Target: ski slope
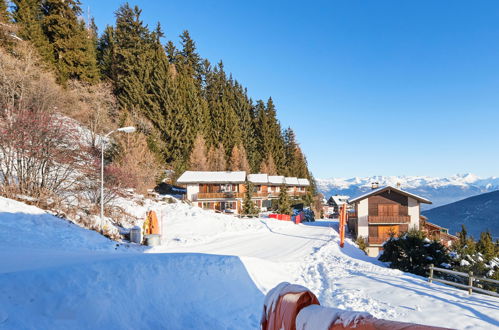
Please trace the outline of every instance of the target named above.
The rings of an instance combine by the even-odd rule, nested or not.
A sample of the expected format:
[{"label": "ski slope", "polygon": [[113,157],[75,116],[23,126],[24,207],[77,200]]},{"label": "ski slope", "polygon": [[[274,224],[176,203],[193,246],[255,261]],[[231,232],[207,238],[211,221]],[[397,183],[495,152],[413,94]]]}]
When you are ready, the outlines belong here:
[{"label": "ski slope", "polygon": [[491,329],[499,326],[499,300],[474,293],[470,298],[464,291],[437,284],[428,284],[424,278],[387,268],[377,260],[367,257],[348,239],[343,250],[338,247],[337,222],[325,221],[296,225],[292,223],[270,219],[239,219],[231,216],[214,214],[181,203],[171,204],[156,203],[149,205],[163,214],[163,246],[147,249],[131,244],[120,244],[46,213],[40,209],[0,197],[0,329],[121,329],[132,328],[155,329],[258,329],[264,295],[282,280],[306,286],[316,294],[323,305],[350,310],[365,311],[381,318],[461,329]]}]

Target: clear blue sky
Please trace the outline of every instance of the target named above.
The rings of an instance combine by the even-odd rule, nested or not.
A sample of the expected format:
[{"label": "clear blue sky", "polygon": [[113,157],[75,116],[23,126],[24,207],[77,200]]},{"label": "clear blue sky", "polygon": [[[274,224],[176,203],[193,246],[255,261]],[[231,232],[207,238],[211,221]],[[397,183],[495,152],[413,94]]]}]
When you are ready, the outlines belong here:
[{"label": "clear blue sky", "polygon": [[[370,0],[316,1],[167,1],[137,0],[128,2],[143,8],[143,19],[151,28],[160,20],[168,38],[178,43],[178,36],[184,28],[189,30],[201,55],[213,62],[223,59],[226,69],[247,88],[252,99],[274,97],[282,127],[290,126],[295,130],[315,178],[379,175],[418,175],[441,176],[470,172],[483,176],[499,176],[499,1],[429,0],[399,1]],[[82,0],[85,11],[88,6],[101,31],[106,24],[114,24],[114,12],[123,1]]]}]

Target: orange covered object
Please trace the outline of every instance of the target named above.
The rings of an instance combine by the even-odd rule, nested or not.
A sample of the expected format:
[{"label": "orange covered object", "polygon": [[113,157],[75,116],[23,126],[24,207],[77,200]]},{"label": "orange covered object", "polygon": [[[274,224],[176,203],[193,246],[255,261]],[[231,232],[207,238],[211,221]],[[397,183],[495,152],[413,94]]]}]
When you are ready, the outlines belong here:
[{"label": "orange covered object", "polygon": [[145,235],[154,234],[160,234],[160,231],[158,219],[155,211],[148,211],[147,214],[146,218],[146,222],[144,224],[144,233]]},{"label": "orange covered object", "polygon": [[317,297],[309,291],[304,291],[302,292],[291,292],[280,295],[276,302],[264,306],[263,316],[261,322],[262,330],[275,330],[286,329],[295,330],[296,328],[295,322],[297,316],[301,309],[312,304],[319,304]]}]

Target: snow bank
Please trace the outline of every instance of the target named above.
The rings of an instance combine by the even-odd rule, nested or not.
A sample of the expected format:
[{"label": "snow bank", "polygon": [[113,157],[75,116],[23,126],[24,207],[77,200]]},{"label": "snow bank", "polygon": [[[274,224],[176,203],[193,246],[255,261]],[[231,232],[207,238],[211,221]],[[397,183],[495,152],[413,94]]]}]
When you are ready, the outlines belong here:
[{"label": "snow bank", "polygon": [[96,232],[82,228],[66,220],[56,217],[37,207],[28,205],[11,199],[0,197],[0,241],[2,246],[13,248],[29,248],[44,249],[67,250],[78,250],[111,251],[121,247],[114,241],[110,240]]},{"label": "snow bank", "polygon": [[122,254],[120,258],[77,265],[40,269],[33,271],[0,274],[0,327],[11,329],[123,329],[133,328],[154,329],[164,328],[173,329],[258,329],[260,312],[255,306],[261,306],[264,296],[255,286],[244,265],[238,257],[195,254],[150,254],[146,255]]}]

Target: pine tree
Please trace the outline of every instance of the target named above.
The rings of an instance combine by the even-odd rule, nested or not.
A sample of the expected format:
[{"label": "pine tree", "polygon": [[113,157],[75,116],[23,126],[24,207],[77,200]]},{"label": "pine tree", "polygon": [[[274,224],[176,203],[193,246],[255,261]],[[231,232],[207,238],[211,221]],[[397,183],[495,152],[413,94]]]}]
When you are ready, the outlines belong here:
[{"label": "pine tree", "polygon": [[266,111],[267,123],[266,127],[267,131],[263,133],[267,136],[265,143],[268,147],[267,152],[272,154],[276,167],[277,171],[280,172],[285,170],[284,140],[281,132],[281,128],[280,124],[277,119],[275,106],[273,102],[272,98],[269,98],[266,105]]},{"label": "pine tree", "polygon": [[264,173],[270,175],[276,175],[278,174],[273,158],[272,154],[269,154],[267,158],[263,161],[260,167],[260,173]]},{"label": "pine tree", "polygon": [[282,186],[281,184],[278,200],[278,213],[283,214],[291,215],[292,214],[292,210],[291,205],[287,191],[287,187],[283,184]]},{"label": "pine tree", "polygon": [[236,144],[232,150],[231,157],[229,163],[229,170],[234,171],[243,171],[250,172],[250,169],[246,154],[246,152],[243,145],[237,146]]},{"label": "pine tree", "polygon": [[17,35],[24,40],[30,41],[37,50],[39,54],[50,67],[55,61],[53,53],[53,48],[43,30],[42,26],[43,14],[40,0],[13,0],[13,11],[12,15],[18,29]]},{"label": "pine tree", "polygon": [[493,242],[490,232],[487,231],[480,234],[480,238],[476,245],[476,250],[484,256],[486,262],[490,261],[491,260],[495,257],[496,257],[496,248],[494,243]]},{"label": "pine tree", "polygon": [[123,109],[141,111],[146,107],[147,87],[150,82],[147,74],[149,73],[148,66],[153,65],[150,61],[150,57],[155,41],[152,37],[147,27],[143,23],[140,17],[141,11],[136,5],[133,9],[126,3],[116,11],[116,25],[114,31],[114,39],[113,58],[115,78],[114,79],[114,92],[117,97],[119,106]]},{"label": "pine tree", "polygon": [[227,169],[226,154],[225,149],[222,143],[219,143],[217,148],[216,149],[212,147],[210,149],[208,156],[209,169],[212,171],[226,171]]},{"label": "pine tree", "polygon": [[410,230],[409,232],[400,234],[399,237],[391,237],[383,246],[384,250],[379,259],[384,262],[389,262],[391,268],[393,268],[423,276],[427,276],[427,270],[430,264],[441,265],[450,262],[450,258],[446,252],[446,248],[439,242],[435,241],[428,243],[423,232],[416,230]]},{"label": "pine tree", "polygon": [[180,36],[182,48],[179,54],[181,63],[180,67],[183,72],[191,77],[195,78],[197,81],[199,87],[201,83],[201,58],[197,52],[195,43],[190,36],[189,32],[185,29]]},{"label": "pine tree", "polygon": [[83,22],[79,22],[78,17],[82,12],[79,0],[44,0],[42,3],[42,10],[43,16],[42,27],[44,32],[53,48],[53,53],[56,67],[58,74],[58,81],[64,83],[69,79],[76,79],[91,83],[97,82],[99,78],[94,45],[94,41],[89,30]]},{"label": "pine tree", "polygon": [[115,51],[114,28],[111,26],[106,26],[106,27],[102,35],[99,39],[97,47],[97,58],[98,66],[102,76],[108,78],[112,81],[116,80],[115,56],[114,49]]},{"label": "pine tree", "polygon": [[231,104],[232,97],[230,85],[223,68],[223,64],[221,61],[215,68],[213,72],[208,73],[206,90],[209,113],[208,116],[209,117],[207,131],[210,133],[207,139],[209,144],[215,145],[221,142],[224,146],[226,150],[231,151],[234,146],[241,143],[241,133],[236,112]]},{"label": "pine tree", "polygon": [[245,193],[243,201],[242,214],[247,215],[253,215],[257,214],[259,210],[258,209],[252,200],[252,196],[254,188],[253,184],[251,182],[247,181],[246,180],[245,187]]},{"label": "pine tree", "polygon": [[206,171],[209,169],[208,165],[208,161],[206,155],[206,146],[204,138],[202,134],[198,134],[195,140],[193,149],[192,150],[189,161],[190,165],[189,169],[197,171]]}]

